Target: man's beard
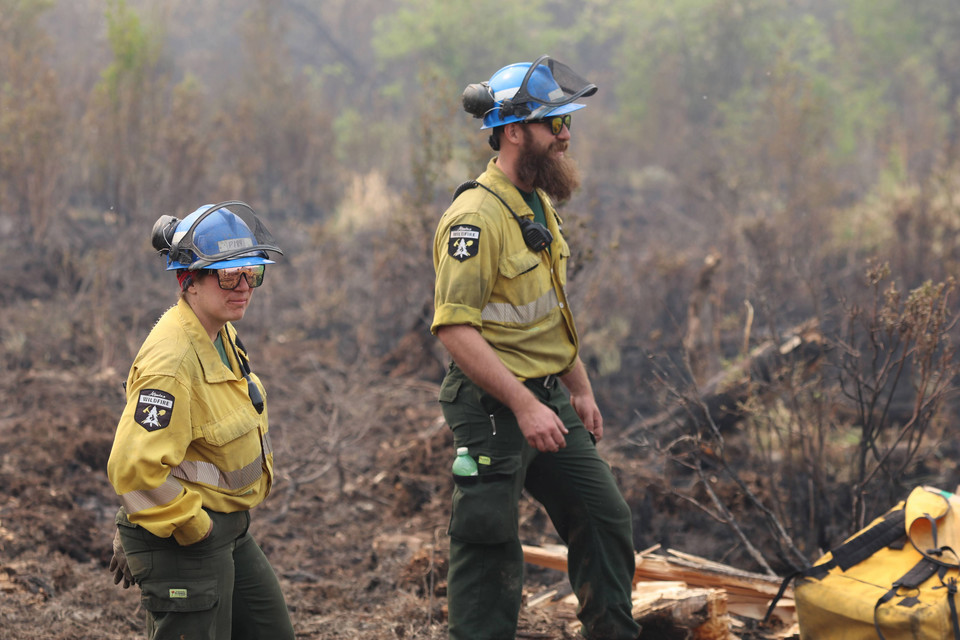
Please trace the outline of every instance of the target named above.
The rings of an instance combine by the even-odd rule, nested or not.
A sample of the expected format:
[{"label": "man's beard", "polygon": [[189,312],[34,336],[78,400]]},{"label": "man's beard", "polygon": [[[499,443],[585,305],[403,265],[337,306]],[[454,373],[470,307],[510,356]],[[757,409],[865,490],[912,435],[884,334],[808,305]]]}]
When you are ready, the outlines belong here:
[{"label": "man's beard", "polygon": [[547,148],[537,149],[526,127],[521,129],[523,138],[517,163],[517,175],[520,182],[542,190],[556,203],[566,202],[580,185],[579,171],[574,161],[565,155],[557,157],[554,152],[567,150],[568,142],[555,139]]}]

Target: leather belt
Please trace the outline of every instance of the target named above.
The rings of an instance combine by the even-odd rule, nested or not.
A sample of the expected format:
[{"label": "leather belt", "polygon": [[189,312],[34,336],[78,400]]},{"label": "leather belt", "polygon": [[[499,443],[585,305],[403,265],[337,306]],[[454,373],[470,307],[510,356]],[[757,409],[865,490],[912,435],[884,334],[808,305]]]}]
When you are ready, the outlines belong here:
[{"label": "leather belt", "polygon": [[547,389],[551,389],[555,388],[559,379],[558,374],[549,374],[549,375],[537,378],[529,378],[524,382],[535,387],[542,387]]}]

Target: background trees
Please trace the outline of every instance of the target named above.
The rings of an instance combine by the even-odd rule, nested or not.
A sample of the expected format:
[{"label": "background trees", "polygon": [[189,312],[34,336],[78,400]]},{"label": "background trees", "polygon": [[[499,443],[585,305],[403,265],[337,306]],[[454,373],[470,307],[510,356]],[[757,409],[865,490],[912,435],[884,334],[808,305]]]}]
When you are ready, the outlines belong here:
[{"label": "background trees", "polygon": [[[490,154],[478,123],[459,109],[460,91],[510,62],[553,54],[601,87],[574,123],[574,152],[583,164],[585,185],[563,211],[575,256],[571,289],[583,335],[584,353],[614,432],[681,405],[701,419],[681,423],[699,447],[681,450],[656,442],[665,462],[693,473],[686,499],[702,499],[702,451],[760,457],[772,472],[756,495],[808,555],[877,510],[901,487],[923,479],[955,483],[943,454],[954,419],[953,284],[960,249],[957,245],[960,18],[949,0],[816,0],[605,0],[451,3],[440,0],[260,0],[251,3],[125,0],[0,0],[0,245],[7,262],[25,273],[1,291],[3,366],[13,370],[63,365],[124,371],[146,328],[169,302],[168,284],[150,257],[147,231],[160,214],[184,215],[203,203],[241,197],[263,214],[287,250],[282,282],[250,320],[263,341],[323,340],[329,357],[347,367],[384,367],[399,353],[419,352],[425,364],[406,373],[434,379],[445,358],[425,331],[432,311],[430,246],[433,227],[456,185],[475,174]],[[793,328],[814,321],[824,341],[816,372],[782,361],[738,400],[734,432],[698,413],[709,381],[743,370],[757,346],[788,341]],[[622,443],[629,455],[650,455],[649,441]],[[48,303],[75,312],[75,320],[49,313]],[[793,461],[789,478],[772,473],[783,460]],[[740,470],[723,456],[733,478]]]}]

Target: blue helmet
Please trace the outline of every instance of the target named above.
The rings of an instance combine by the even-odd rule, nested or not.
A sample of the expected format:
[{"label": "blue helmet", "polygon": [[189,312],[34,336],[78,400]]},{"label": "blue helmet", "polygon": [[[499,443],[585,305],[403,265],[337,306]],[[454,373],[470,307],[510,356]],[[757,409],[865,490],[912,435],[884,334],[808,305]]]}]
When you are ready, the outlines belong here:
[{"label": "blue helmet", "polygon": [[573,102],[578,98],[592,96],[597,90],[596,85],[589,83],[565,65],[546,56],[542,56],[532,63],[515,63],[502,68],[493,75],[488,82],[468,86],[463,95],[464,110],[483,120],[483,130],[515,122],[520,122],[569,113],[580,109],[587,105]]},{"label": "blue helmet", "polygon": [[275,263],[268,258],[267,251],[282,252],[275,244],[273,237],[248,205],[238,201],[229,201],[218,204],[201,206],[182,220],[169,216],[162,216],[154,225],[152,241],[154,248],[167,256],[167,270],[187,269],[191,270],[224,268]]}]

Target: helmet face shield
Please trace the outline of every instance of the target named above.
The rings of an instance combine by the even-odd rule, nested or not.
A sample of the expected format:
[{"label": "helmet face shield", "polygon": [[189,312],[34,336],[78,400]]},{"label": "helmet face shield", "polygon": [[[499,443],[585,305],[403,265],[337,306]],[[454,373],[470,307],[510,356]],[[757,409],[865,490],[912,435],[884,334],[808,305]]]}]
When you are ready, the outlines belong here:
[{"label": "helmet face shield", "polygon": [[588,82],[564,64],[546,56],[542,56],[533,63],[519,63],[505,67],[496,73],[486,85],[492,100],[480,116],[465,105],[465,109],[483,119],[483,129],[495,127],[514,122],[522,122],[554,115],[562,115],[582,108],[586,105],[573,103],[577,99],[593,95],[597,90],[596,85]]},{"label": "helmet face shield", "polygon": [[228,201],[219,204],[202,206],[181,221],[169,220],[166,230],[161,230],[162,238],[157,238],[157,226],[154,232],[154,246],[163,253],[167,253],[167,270],[182,269],[196,270],[203,269],[214,269],[274,263],[267,258],[267,250],[282,254],[273,237],[248,205],[239,201]]},{"label": "helmet face shield", "polygon": [[[568,104],[581,97],[588,97],[596,93],[597,87],[579,76],[567,66],[546,56],[541,56],[538,60],[531,64],[514,96],[508,101],[504,101],[502,108],[506,111],[510,110],[517,115],[532,119],[543,117],[554,109]],[[544,74],[544,69],[548,70],[550,75]],[[551,87],[550,79],[554,80]]]}]

